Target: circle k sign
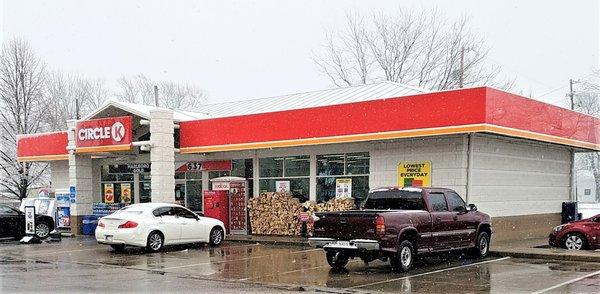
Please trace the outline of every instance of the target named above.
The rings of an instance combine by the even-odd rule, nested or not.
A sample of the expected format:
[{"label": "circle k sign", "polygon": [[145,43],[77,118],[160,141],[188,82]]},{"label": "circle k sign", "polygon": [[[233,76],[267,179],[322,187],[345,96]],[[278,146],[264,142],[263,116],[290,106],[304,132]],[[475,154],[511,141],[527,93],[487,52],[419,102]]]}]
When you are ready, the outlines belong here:
[{"label": "circle k sign", "polygon": [[84,121],[78,122],[76,130],[76,147],[92,147],[118,145],[129,144],[131,143],[131,125],[132,127],[131,117],[126,116],[124,117],[117,117]]}]

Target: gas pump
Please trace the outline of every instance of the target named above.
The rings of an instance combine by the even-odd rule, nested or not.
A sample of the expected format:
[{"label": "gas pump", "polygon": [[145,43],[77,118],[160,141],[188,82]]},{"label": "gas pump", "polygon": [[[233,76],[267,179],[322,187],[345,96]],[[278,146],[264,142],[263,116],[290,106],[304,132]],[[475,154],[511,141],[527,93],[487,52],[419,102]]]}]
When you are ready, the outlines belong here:
[{"label": "gas pump", "polygon": [[245,178],[237,177],[222,177],[211,179],[212,185],[212,191],[204,191],[204,216],[213,217],[222,220],[230,234],[248,234],[248,219],[247,215],[248,191],[248,183]]}]

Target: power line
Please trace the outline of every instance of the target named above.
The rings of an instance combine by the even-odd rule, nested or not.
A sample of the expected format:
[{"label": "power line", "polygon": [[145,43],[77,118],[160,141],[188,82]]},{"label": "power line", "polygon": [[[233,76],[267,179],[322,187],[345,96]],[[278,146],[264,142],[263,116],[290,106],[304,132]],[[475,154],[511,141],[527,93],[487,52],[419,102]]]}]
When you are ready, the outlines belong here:
[{"label": "power line", "polygon": [[[569,84],[556,88],[541,95],[536,95],[536,97],[542,97],[557,91],[559,90],[570,86],[570,84]],[[591,73],[581,78],[582,79],[584,79],[595,74],[594,72]]]}]

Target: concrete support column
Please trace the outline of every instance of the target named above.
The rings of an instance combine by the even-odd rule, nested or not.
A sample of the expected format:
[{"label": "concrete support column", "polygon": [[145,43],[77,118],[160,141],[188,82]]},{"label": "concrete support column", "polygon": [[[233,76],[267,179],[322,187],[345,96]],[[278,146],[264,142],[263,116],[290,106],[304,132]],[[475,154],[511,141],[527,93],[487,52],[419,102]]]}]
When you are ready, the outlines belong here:
[{"label": "concrete support column", "polygon": [[171,203],[175,202],[175,198],[174,191],[175,187],[174,140],[174,128],[173,111],[165,109],[156,109],[150,111],[150,141],[152,145],[150,154],[151,164],[151,198],[152,202],[164,202]]},{"label": "concrete support column", "polygon": [[[76,203],[72,203],[70,208],[71,218],[71,230],[73,234],[80,234],[81,232],[82,216],[92,214],[93,191],[92,170],[92,163],[91,156],[78,154],[69,152],[69,186],[75,186],[76,190]],[[75,146],[76,142],[75,131],[74,132],[76,121],[70,120],[68,123],[69,130],[68,137],[69,146]]]},{"label": "concrete support column", "polygon": [[310,174],[309,185],[309,200],[312,201],[316,202],[317,200],[317,178],[316,180],[317,172],[317,164],[316,155],[311,153],[310,158],[310,169],[309,176]]}]

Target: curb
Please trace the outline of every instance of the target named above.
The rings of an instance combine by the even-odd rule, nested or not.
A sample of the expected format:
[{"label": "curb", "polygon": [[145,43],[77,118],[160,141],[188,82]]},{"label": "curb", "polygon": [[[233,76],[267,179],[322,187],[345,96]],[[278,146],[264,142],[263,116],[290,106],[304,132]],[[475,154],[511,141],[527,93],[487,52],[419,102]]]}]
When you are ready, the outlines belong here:
[{"label": "curb", "polygon": [[600,254],[596,255],[580,255],[564,253],[544,253],[530,252],[508,251],[497,251],[491,250],[490,254],[497,256],[504,257],[525,258],[534,259],[545,259],[567,261],[571,261],[594,262],[600,262]]},{"label": "curb", "polygon": [[310,246],[307,240],[275,240],[271,239],[253,238],[252,237],[248,238],[241,238],[231,237],[229,236],[225,238],[225,241],[245,243],[254,243],[252,244],[259,243],[266,244],[281,245],[296,246],[303,247]]}]

